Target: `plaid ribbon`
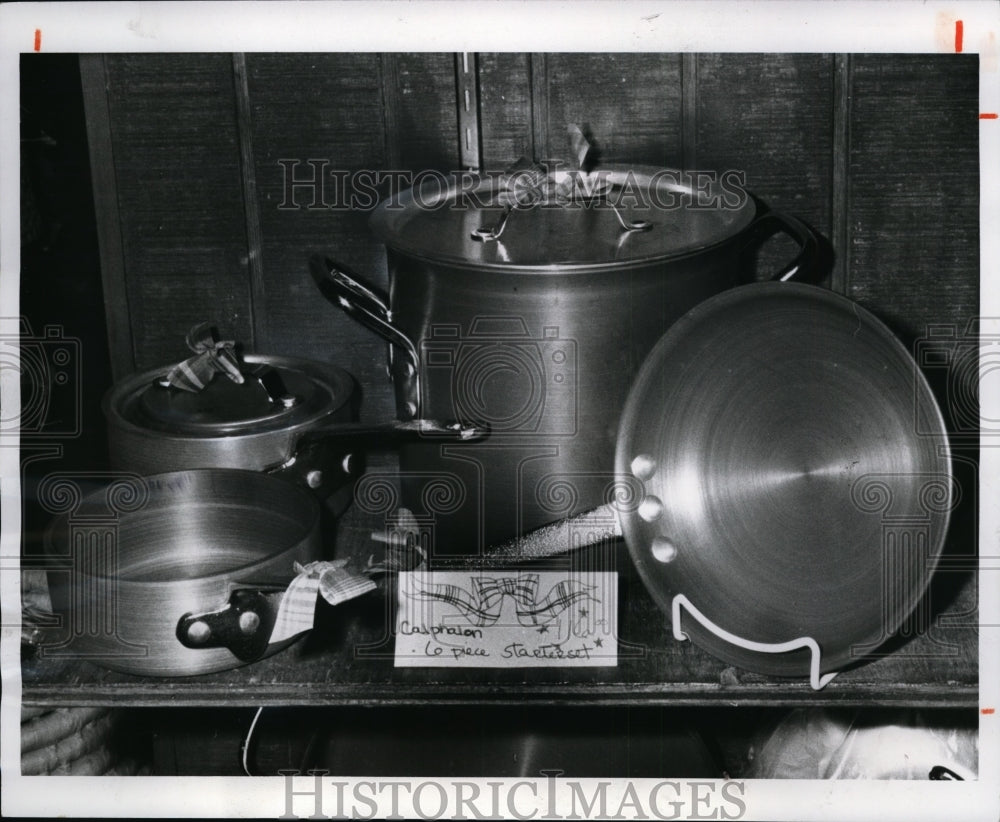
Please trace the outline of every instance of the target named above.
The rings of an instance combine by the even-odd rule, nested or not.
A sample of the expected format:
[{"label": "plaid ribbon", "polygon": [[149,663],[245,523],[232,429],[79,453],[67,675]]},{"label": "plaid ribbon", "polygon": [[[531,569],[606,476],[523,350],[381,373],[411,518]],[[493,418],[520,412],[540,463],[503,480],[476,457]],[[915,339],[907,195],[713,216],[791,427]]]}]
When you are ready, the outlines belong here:
[{"label": "plaid ribbon", "polygon": [[270,639],[273,644],[313,628],[317,598],[320,594],[332,606],[357,597],[377,587],[372,580],[349,571],[344,567],[348,560],[338,560],[333,562],[311,562],[304,566],[295,562],[296,576],[283,594]]},{"label": "plaid ribbon", "polygon": [[568,579],[556,583],[539,603],[538,596],[539,576],[535,574],[522,574],[515,577],[474,578],[472,591],[461,586],[448,583],[435,583],[408,593],[412,598],[420,600],[434,600],[448,603],[462,612],[470,623],[478,627],[493,625],[498,621],[505,598],[510,597],[515,601],[518,623],[523,626],[533,626],[549,622],[575,603],[586,600],[597,601],[590,593],[596,586],[585,585],[578,580]]},{"label": "plaid ribbon", "polygon": [[515,208],[525,208],[538,204],[555,203],[564,206],[582,195],[584,199],[599,197],[607,192],[609,185],[606,181],[589,178],[594,148],[581,129],[575,125],[568,125],[568,133],[576,172],[558,171],[562,167],[570,167],[568,163],[556,162],[552,171],[524,156],[507,169],[501,181],[504,189],[497,196],[498,204]]},{"label": "plaid ribbon", "polygon": [[244,380],[236,357],[234,341],[218,341],[215,337],[215,331],[209,323],[202,323],[191,329],[186,336],[186,344],[196,355],[174,366],[163,381],[170,386],[193,393],[197,393],[206,387],[217,373],[224,373],[229,379],[238,384],[242,384]]},{"label": "plaid ribbon", "polygon": [[321,565],[328,565],[332,566],[322,570],[319,579],[319,592],[330,605],[336,605],[362,595],[377,588],[376,583],[370,578],[358,575],[341,567],[342,563],[317,563]]}]

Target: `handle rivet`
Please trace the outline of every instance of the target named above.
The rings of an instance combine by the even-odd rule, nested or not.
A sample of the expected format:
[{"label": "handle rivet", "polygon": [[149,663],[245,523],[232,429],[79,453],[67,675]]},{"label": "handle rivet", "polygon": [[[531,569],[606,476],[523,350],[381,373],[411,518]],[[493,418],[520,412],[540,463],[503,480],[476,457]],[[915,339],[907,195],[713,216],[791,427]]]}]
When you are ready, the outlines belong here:
[{"label": "handle rivet", "polygon": [[306,475],[306,482],[309,487],[316,490],[322,483],[323,479],[322,471],[318,470],[311,470]]},{"label": "handle rivet", "polygon": [[207,641],[211,636],[211,629],[206,622],[199,620],[188,626],[187,635],[190,642],[197,644],[201,644]]},{"label": "handle rivet", "polygon": [[638,514],[645,522],[652,522],[660,518],[663,512],[664,507],[662,501],[657,497],[653,495],[648,495],[643,499],[638,508]]},{"label": "handle rivet", "polygon": [[672,541],[665,537],[658,536],[653,540],[652,547],[652,552],[655,559],[662,563],[669,563],[675,560],[678,552],[676,547]]},{"label": "handle rivet", "polygon": [[345,455],[341,463],[342,470],[345,474],[350,475],[353,470],[353,455],[349,453],[350,454]]},{"label": "handle rivet", "polygon": [[404,375],[406,379],[412,379],[416,372],[414,366],[412,362],[407,361],[405,364]]},{"label": "handle rivet", "polygon": [[410,401],[405,404],[405,412],[407,419],[412,419],[416,417],[417,411],[417,407],[415,403]]},{"label": "handle rivet", "polygon": [[631,461],[631,470],[634,476],[643,481],[650,479],[654,473],[657,466],[655,459],[651,456],[647,454],[640,454]]},{"label": "handle rivet", "polygon": [[239,629],[245,634],[252,634],[260,626],[261,620],[259,615],[254,611],[246,611],[241,614],[239,618]]}]

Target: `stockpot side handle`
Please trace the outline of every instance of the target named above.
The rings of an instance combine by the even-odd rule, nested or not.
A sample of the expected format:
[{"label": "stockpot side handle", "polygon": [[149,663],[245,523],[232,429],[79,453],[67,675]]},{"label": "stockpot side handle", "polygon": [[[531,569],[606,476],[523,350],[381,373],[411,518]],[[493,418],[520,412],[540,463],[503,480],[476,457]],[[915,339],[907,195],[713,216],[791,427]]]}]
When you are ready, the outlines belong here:
[{"label": "stockpot side handle", "polygon": [[684,594],[676,594],[672,602],[672,627],[674,638],[679,641],[690,639],[681,627],[681,611],[682,607],[690,613],[701,626],[725,641],[737,647],[757,653],[786,653],[803,649],[810,650],[810,685],[815,690],[820,690],[836,677],[836,673],[820,674],[821,650],[816,640],[810,637],[802,637],[780,643],[763,643],[749,640],[729,632],[718,626],[695,607]]},{"label": "stockpot side handle", "polygon": [[316,254],[310,261],[310,270],[314,279],[324,295],[331,299],[328,290],[335,290],[334,300],[337,296],[345,295],[360,305],[364,305],[367,309],[387,322],[391,322],[391,314],[386,297],[374,287],[362,282],[356,275],[348,274],[342,266],[328,258]]},{"label": "stockpot side handle", "polygon": [[770,279],[781,282],[806,278],[819,266],[819,242],[813,230],[796,218],[778,212],[768,211],[757,218],[749,227],[750,239],[746,246],[758,245],[778,233],[786,234],[800,247],[796,256]]},{"label": "stockpot side handle", "polygon": [[391,311],[386,302],[374,289],[327,258],[316,256],[310,260],[310,269],[313,277],[324,296],[360,323],[376,333],[390,344],[390,377],[393,377],[393,352],[397,347],[404,353],[406,360],[404,367],[408,384],[408,411],[411,417],[419,417],[422,408],[419,372],[419,358],[416,347],[410,338],[394,325]]},{"label": "stockpot side handle", "polygon": [[242,662],[252,662],[263,656],[270,642],[277,615],[277,603],[271,599],[277,593],[283,592],[286,586],[272,586],[249,588],[240,588],[233,591],[226,606],[215,611],[185,614],[179,620],[176,627],[176,637],[181,644],[190,649],[226,648]]}]

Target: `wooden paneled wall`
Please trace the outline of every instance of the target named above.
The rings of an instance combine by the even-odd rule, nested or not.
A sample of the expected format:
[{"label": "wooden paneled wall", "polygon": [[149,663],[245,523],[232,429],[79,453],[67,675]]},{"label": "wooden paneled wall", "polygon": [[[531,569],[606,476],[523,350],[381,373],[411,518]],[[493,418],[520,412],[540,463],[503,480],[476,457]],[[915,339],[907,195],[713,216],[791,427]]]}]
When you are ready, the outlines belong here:
[{"label": "wooden paneled wall", "polygon": [[[390,417],[393,412],[382,343],[321,297],[306,268],[310,254],[325,253],[379,285],[386,286],[385,254],[366,229],[367,211],[343,207],[334,172],[460,168],[455,54],[334,54],[86,55],[82,59],[114,375],[178,360],[187,328],[206,318],[253,350],[331,360],[355,374],[366,390],[365,417]],[[768,203],[810,222],[829,242],[832,255],[827,284],[876,312],[908,343],[924,335],[929,324],[966,325],[978,312],[978,61],[974,55],[676,54],[501,54],[477,54],[481,166],[500,170],[524,153],[540,158],[567,154],[566,124],[587,123],[608,161],[745,171],[747,186]],[[290,182],[311,180],[318,173],[324,190]]]}]

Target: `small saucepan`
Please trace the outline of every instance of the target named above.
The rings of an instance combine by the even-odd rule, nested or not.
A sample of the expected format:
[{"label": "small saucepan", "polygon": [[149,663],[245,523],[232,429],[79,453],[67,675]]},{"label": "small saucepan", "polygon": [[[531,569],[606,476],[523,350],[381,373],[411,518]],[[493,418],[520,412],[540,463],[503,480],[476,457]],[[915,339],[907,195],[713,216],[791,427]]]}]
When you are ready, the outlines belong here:
[{"label": "small saucepan", "polygon": [[164,378],[172,366],[135,373],[116,384],[102,399],[108,429],[111,468],[143,475],[203,468],[232,468],[281,473],[306,483],[339,514],[349,504],[352,485],[362,471],[365,451],[396,446],[402,441],[427,437],[439,441],[477,439],[485,430],[421,419],[372,425],[352,422],[357,395],[354,377],[334,365],[295,358],[249,354],[239,360],[244,382],[236,383],[219,374],[199,392],[182,391],[167,384]]}]

